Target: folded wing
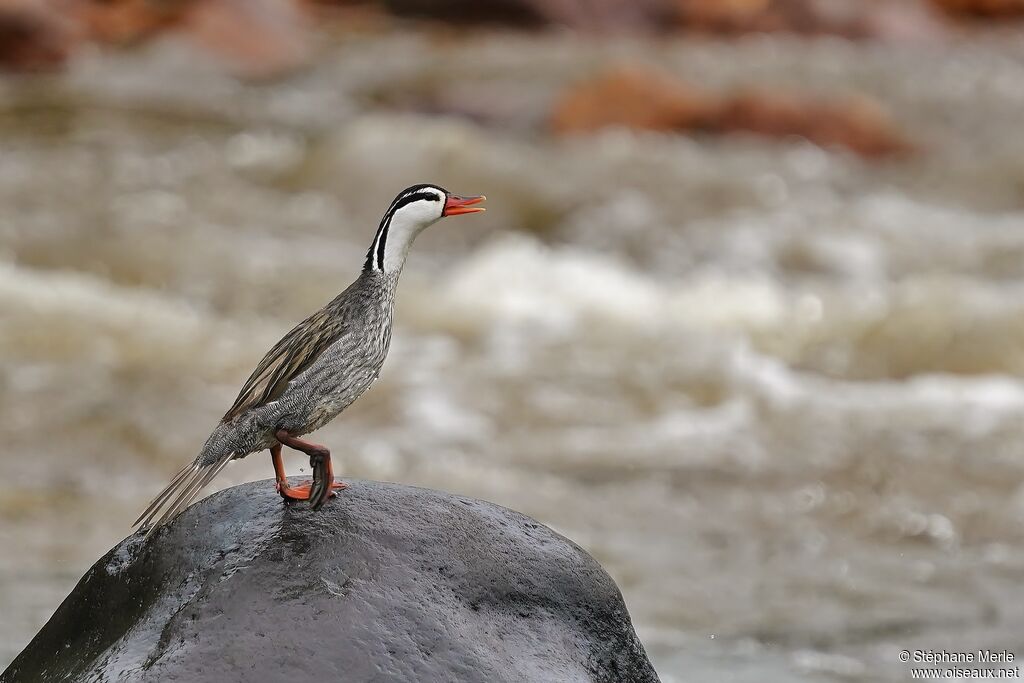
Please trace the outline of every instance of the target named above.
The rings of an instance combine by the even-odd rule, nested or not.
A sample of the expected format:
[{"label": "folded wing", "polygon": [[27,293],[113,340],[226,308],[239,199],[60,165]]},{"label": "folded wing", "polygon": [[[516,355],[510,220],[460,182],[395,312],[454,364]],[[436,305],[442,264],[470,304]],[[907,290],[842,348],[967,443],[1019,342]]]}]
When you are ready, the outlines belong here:
[{"label": "folded wing", "polygon": [[299,324],[280,340],[266,355],[243,386],[233,404],[221,420],[227,422],[252,409],[274,401],[283,394],[289,382],[304,371],[329,347],[343,335],[345,326],[343,319],[322,309]]}]

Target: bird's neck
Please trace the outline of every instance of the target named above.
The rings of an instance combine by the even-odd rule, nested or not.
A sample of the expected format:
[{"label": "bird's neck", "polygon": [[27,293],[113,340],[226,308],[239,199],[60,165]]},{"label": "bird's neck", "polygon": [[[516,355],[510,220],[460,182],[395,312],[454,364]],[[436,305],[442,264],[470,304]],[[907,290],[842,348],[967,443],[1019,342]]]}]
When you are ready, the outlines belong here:
[{"label": "bird's neck", "polygon": [[416,237],[429,223],[404,219],[401,214],[393,215],[389,213],[382,221],[368,251],[363,272],[375,272],[396,280],[403,268],[410,248]]},{"label": "bird's neck", "polygon": [[399,278],[399,272],[394,272],[388,273],[373,269],[364,268],[354,284],[361,283],[364,289],[375,292],[375,297],[384,301],[389,305],[393,302]]}]

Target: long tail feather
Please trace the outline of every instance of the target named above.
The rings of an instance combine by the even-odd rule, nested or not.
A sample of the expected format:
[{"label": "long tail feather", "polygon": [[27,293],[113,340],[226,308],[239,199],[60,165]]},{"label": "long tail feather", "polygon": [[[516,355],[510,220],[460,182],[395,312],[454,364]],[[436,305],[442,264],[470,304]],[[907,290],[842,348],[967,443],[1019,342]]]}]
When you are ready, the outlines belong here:
[{"label": "long tail feather", "polygon": [[189,463],[178,472],[171,481],[150,503],[140,516],[134,521],[133,526],[139,526],[141,522],[148,517],[151,517],[153,512],[159,508],[177,489],[177,487],[188,474],[195,471],[196,467],[195,463]]},{"label": "long tail feather", "polygon": [[157,520],[154,526],[158,526],[174,517],[181,511],[188,506],[201,491],[220,471],[226,465],[227,460],[210,467],[202,469],[195,475],[193,479],[168,506]]},{"label": "long tail feather", "polygon": [[229,453],[220,460],[207,465],[197,462],[191,463],[178,472],[168,485],[158,494],[136,521],[134,525],[146,530],[147,539],[159,527],[170,520],[191,503],[194,499],[224,468],[234,458],[234,453]]}]

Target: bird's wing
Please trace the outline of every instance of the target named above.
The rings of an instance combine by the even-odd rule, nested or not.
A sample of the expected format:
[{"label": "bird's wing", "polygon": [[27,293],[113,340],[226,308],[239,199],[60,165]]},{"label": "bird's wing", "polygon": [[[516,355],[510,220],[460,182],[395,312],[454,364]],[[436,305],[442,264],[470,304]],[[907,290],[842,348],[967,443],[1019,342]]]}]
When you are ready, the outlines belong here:
[{"label": "bird's wing", "polygon": [[266,355],[243,386],[233,404],[221,420],[228,421],[250,409],[274,401],[282,395],[289,382],[311,365],[329,346],[342,336],[345,330],[344,319],[322,308],[295,327],[278,342]]}]

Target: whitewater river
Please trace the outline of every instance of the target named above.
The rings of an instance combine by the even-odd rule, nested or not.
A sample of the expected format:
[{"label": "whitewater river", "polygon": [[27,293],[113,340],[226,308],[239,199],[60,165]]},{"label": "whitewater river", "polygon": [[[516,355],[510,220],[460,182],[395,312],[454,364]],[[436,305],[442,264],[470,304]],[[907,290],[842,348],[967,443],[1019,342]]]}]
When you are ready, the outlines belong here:
[{"label": "whitewater river", "polygon": [[[89,55],[62,77],[0,80],[0,605],[0,668],[18,653],[93,561],[131,531],[130,521],[200,445],[262,353],[293,324],[336,294],[356,275],[381,213],[398,190],[421,180],[488,197],[487,214],[441,222],[419,238],[400,286],[393,348],[378,385],[317,438],[333,448],[343,474],[441,488],[495,501],[535,517],[586,547],[618,581],[642,639],[665,682],[908,681],[900,649],[1007,649],[1024,658],[1024,51],[1000,42],[916,48],[759,38],[743,42],[588,43],[562,36],[447,38],[365,35],[338,38],[310,71],[272,83],[240,85],[190,51],[164,44],[124,55]],[[545,113],[564,84],[612,63],[652,63],[713,90],[751,84],[876,97],[922,151],[906,159],[866,162],[795,140],[707,139],[614,131],[584,139],[553,139],[543,129]],[[227,469],[217,486],[272,476],[268,457],[260,453]],[[309,472],[301,456],[289,468]]]}]

